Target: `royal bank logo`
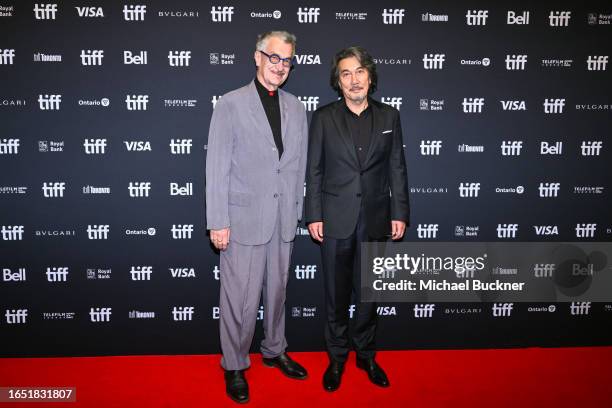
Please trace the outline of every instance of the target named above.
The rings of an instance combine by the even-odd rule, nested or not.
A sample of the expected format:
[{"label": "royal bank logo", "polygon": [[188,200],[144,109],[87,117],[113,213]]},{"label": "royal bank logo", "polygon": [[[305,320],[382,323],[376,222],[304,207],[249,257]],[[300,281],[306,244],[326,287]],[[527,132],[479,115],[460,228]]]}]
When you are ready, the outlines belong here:
[{"label": "royal bank logo", "polygon": [[10,5],[11,6],[1,5],[0,6],[0,17],[13,17],[14,10],[14,6]]},{"label": "royal bank logo", "polygon": [[221,53],[210,53],[209,58],[210,56],[209,60],[211,65],[230,65],[234,64],[236,57],[235,59],[235,54]]},{"label": "royal bank logo", "polygon": [[599,25],[611,25],[612,19],[612,14],[591,13],[587,13],[587,21],[588,25],[592,26]]},{"label": "royal bank logo", "polygon": [[299,7],[297,13],[298,23],[318,23],[318,18],[320,14],[320,8],[308,7]]},{"label": "royal bank logo", "polygon": [[146,12],[146,5],[135,5],[131,4],[129,5],[124,5],[123,10],[123,16],[125,21],[144,21]]},{"label": "royal bank logo", "polygon": [[454,235],[457,237],[478,237],[479,232],[481,227],[477,226],[463,225],[457,225],[459,226],[455,226],[455,231]]},{"label": "royal bank logo", "polygon": [[403,19],[405,15],[405,9],[388,9],[384,8],[382,13],[383,24],[390,25],[403,24]]},{"label": "royal bank logo", "polygon": [[234,6],[212,6],[210,13],[213,22],[232,22],[232,17],[234,13]]},{"label": "royal bank logo", "polygon": [[93,268],[87,268],[86,271],[86,276],[88,280],[107,280],[111,278],[112,271],[111,269]]},{"label": "royal bank logo", "polygon": [[64,151],[65,143],[64,141],[38,141],[38,148],[39,152],[47,153],[48,152],[62,152]]},{"label": "royal bank logo", "polygon": [[33,8],[34,16],[36,20],[56,20],[56,15],[58,11],[58,4],[53,4],[35,3]]},{"label": "royal bank logo", "polygon": [[419,110],[424,111],[442,111],[444,108],[445,101],[443,100],[421,99],[419,101]]},{"label": "royal bank logo", "polygon": [[315,317],[316,315],[317,307],[311,306],[312,307],[299,306],[295,306],[291,308],[292,317],[297,318],[308,318]]}]

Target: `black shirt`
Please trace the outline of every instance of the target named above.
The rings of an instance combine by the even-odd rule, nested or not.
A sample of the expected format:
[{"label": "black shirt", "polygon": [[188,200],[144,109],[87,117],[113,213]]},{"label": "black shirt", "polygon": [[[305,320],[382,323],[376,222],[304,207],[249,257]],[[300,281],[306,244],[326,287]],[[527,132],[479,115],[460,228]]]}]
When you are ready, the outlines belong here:
[{"label": "black shirt", "polygon": [[370,143],[373,126],[373,117],[371,105],[369,103],[367,108],[358,115],[357,115],[350,110],[344,101],[344,109],[346,121],[351,136],[354,143],[356,152],[361,166],[365,164]]},{"label": "black shirt", "polygon": [[274,140],[277,148],[279,159],[282,156],[283,148],[281,126],[281,119],[279,102],[278,91],[270,91],[261,84],[257,78],[255,78],[255,84],[270,126],[272,131]]}]

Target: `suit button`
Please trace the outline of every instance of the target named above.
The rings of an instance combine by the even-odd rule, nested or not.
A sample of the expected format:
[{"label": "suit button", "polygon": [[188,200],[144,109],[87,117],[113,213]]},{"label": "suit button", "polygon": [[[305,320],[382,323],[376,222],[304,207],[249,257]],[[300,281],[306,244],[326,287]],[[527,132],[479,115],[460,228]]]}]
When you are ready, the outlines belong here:
[{"label": "suit button", "polygon": [[362,194],[361,193],[357,193],[356,195],[357,197],[361,197]]},{"label": "suit button", "polygon": [[276,192],[274,195],[274,198],[278,198],[279,196]]},{"label": "suit button", "polygon": [[277,169],[277,173],[280,173],[281,172],[280,169]]}]

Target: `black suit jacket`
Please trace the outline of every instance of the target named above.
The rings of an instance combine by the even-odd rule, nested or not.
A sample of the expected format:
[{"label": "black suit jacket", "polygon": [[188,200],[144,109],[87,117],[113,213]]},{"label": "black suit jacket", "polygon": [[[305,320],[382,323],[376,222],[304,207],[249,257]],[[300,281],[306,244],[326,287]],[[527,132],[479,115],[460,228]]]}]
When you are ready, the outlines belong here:
[{"label": "black suit jacket", "polygon": [[377,239],[391,234],[391,220],[400,220],[409,223],[409,204],[407,184],[407,176],[399,111],[385,104],[369,99],[373,117],[373,131],[366,161],[360,165],[344,114],[344,102],[340,100],[319,108],[313,115],[310,127],[306,181],[305,218],[306,223],[320,221],[324,223],[323,235],[339,239],[346,238],[354,231],[360,211],[361,202],[364,199],[367,230],[370,238]]}]

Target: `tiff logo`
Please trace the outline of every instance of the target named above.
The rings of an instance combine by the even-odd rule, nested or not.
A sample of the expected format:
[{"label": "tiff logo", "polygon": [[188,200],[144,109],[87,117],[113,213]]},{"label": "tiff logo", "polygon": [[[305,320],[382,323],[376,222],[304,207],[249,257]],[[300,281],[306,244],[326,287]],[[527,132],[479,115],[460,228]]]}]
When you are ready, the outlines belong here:
[{"label": "tiff logo", "polygon": [[0,49],[0,65],[14,65],[15,49]]},{"label": "tiff logo", "polygon": [[212,6],[211,12],[212,22],[232,22],[232,16],[234,13],[234,7],[230,6]]},{"label": "tiff logo", "polygon": [[421,155],[439,155],[442,145],[442,141],[440,140],[432,140],[434,141],[426,140],[421,140],[420,147],[420,151]]},{"label": "tiff logo", "polygon": [[61,94],[54,94],[50,95],[46,94],[45,95],[39,94],[38,103],[39,101],[39,106],[40,110],[59,110],[61,101]]},{"label": "tiff logo", "polygon": [[112,308],[108,307],[91,307],[89,313],[90,317],[90,321],[95,323],[100,322],[110,322],[110,317],[112,313]]},{"label": "tiff logo", "polygon": [[596,223],[589,223],[591,224],[583,223],[578,223],[580,224],[576,224],[575,230],[577,239],[578,238],[593,238],[595,234],[597,225]]},{"label": "tiff logo", "polygon": [[192,139],[171,139],[169,145],[171,154],[191,154]]},{"label": "tiff logo", "polygon": [[69,273],[69,267],[48,267],[45,273],[47,278],[47,282],[67,282],[67,277]]},{"label": "tiff logo", "polygon": [[540,154],[543,155],[561,155],[562,153],[563,142],[557,142],[553,144],[549,144],[548,142],[544,141],[542,142],[541,143]]},{"label": "tiff logo", "polygon": [[381,97],[381,102],[390,106],[391,106],[399,111],[402,104],[402,97]]},{"label": "tiff logo", "polygon": [[550,264],[534,264],[534,276],[537,278],[552,278],[553,274],[554,273],[556,269],[556,264],[552,264],[548,263]]},{"label": "tiff logo", "polygon": [[501,145],[501,152],[503,156],[517,156],[521,154],[522,146],[523,142],[521,141],[503,141]]},{"label": "tiff logo", "polygon": [[318,23],[318,17],[320,13],[320,8],[315,8],[299,7],[297,13],[298,19],[298,23]]},{"label": "tiff logo", "polygon": [[498,238],[516,238],[517,233],[518,229],[518,224],[498,224],[497,228],[496,229]]},{"label": "tiff logo", "polygon": [[169,51],[168,57],[169,65],[173,67],[182,66],[190,66],[191,51],[187,51],[181,50],[183,51]]},{"label": "tiff logo", "polygon": [[18,154],[18,152],[20,144],[20,139],[0,139],[0,154]]},{"label": "tiff logo", "polygon": [[57,4],[53,4],[35,3],[33,8],[35,19],[39,20],[56,19],[56,14],[58,10]]},{"label": "tiff logo", "polygon": [[137,197],[149,197],[149,193],[151,189],[151,182],[130,182],[128,186],[129,196],[134,198]]},{"label": "tiff logo", "polygon": [[21,225],[9,226],[2,225],[0,232],[2,236],[2,240],[5,241],[19,240],[23,240],[24,228],[25,227]]},{"label": "tiff logo", "polygon": [[508,11],[507,14],[507,24],[510,25],[525,25],[529,24],[529,20],[530,12],[528,11],[523,11],[521,15],[517,15],[517,13],[513,11]]},{"label": "tiff logo", "polygon": [[527,55],[506,54],[505,64],[506,70],[524,70],[527,62]]},{"label": "tiff logo", "polygon": [[464,113],[482,113],[483,108],[484,104],[484,98],[464,98],[462,104]]},{"label": "tiff logo", "polygon": [[588,56],[587,61],[586,59],[587,66],[587,70],[592,71],[604,71],[607,69],[607,65],[609,57],[610,56],[599,56],[595,55],[593,56]]},{"label": "tiff logo", "polygon": [[460,197],[464,198],[471,197],[478,197],[481,183],[465,183],[461,182],[459,186],[459,193]]},{"label": "tiff logo", "polygon": [[147,110],[148,95],[126,95],[126,101],[125,99],[127,110]]},{"label": "tiff logo", "polygon": [[569,21],[571,17],[571,11],[550,11],[549,18],[549,25],[553,27],[569,26]]},{"label": "tiff logo", "polygon": [[194,226],[193,224],[173,224],[171,228],[171,233],[172,239],[191,239]]},{"label": "tiff logo", "polygon": [[174,306],[171,313],[174,321],[192,321],[194,313],[194,307],[192,306]]},{"label": "tiff logo", "polygon": [[590,310],[591,304],[591,302],[571,302],[570,307],[570,311],[571,315],[588,315]]},{"label": "tiff logo", "polygon": [[80,59],[81,57],[81,64],[85,66],[89,66],[94,65],[98,66],[102,65],[102,61],[104,57],[104,50],[81,50]]},{"label": "tiff logo", "polygon": [[599,156],[603,145],[603,141],[582,141],[580,148],[581,148],[581,155],[584,156]]},{"label": "tiff logo", "polygon": [[417,318],[432,318],[435,307],[435,304],[415,304],[413,309],[414,311],[414,317]]},{"label": "tiff logo", "polygon": [[494,303],[492,307],[492,313],[494,317],[510,317],[513,309],[513,303]]},{"label": "tiff logo", "polygon": [[316,110],[318,106],[319,102],[319,97],[317,96],[298,96],[298,100],[300,100],[304,106],[305,110],[309,112]]},{"label": "tiff logo", "polygon": [[42,188],[44,198],[55,198],[64,196],[65,187],[66,183],[64,182],[44,182]]},{"label": "tiff logo", "polygon": [[126,21],[143,21],[145,17],[146,11],[146,5],[124,5],[123,12],[125,22]]},{"label": "tiff logo", "polygon": [[422,239],[433,238],[437,238],[437,233],[439,229],[439,224],[418,224],[417,229],[417,238]]},{"label": "tiff logo", "polygon": [[141,281],[145,280],[147,281],[151,280],[152,270],[153,272],[153,267],[151,266],[132,266],[130,270],[131,278],[132,281]]},{"label": "tiff logo", "polygon": [[429,54],[425,54],[422,60],[424,68],[428,70],[433,69],[439,70],[443,69],[443,64],[445,60],[445,54],[435,54],[431,53]]},{"label": "tiff logo", "polygon": [[28,309],[8,309],[4,311],[7,324],[25,324],[28,314]]},{"label": "tiff logo", "polygon": [[552,114],[561,113],[563,112],[563,108],[565,105],[565,99],[558,99],[546,98],[543,104],[544,108],[544,112],[547,114]]},{"label": "tiff logo", "polygon": [[548,183],[540,183],[538,188],[539,194],[540,197],[547,198],[557,197],[560,189],[560,183],[550,183],[546,182]]},{"label": "tiff logo", "polygon": [[88,154],[105,154],[105,149],[107,145],[107,139],[85,139],[83,144],[85,153]]},{"label": "tiff logo", "polygon": [[488,17],[488,10],[468,10],[466,16],[466,21],[467,25],[471,26],[476,25],[486,25],[486,21]]},{"label": "tiff logo", "polygon": [[222,97],[223,96],[218,96],[214,95],[211,100],[212,106],[213,104],[213,109],[215,109],[217,103]]},{"label": "tiff logo", "polygon": [[403,24],[403,18],[405,13],[405,9],[383,9],[382,16],[383,20],[383,24]]},{"label": "tiff logo", "polygon": [[104,240],[108,239],[108,233],[110,228],[109,225],[94,225],[88,224],[87,233],[88,239],[93,240]]},{"label": "tiff logo", "polygon": [[295,270],[296,279],[303,280],[301,279],[306,279],[311,280],[315,278],[316,270],[317,269],[316,265],[296,265]]}]

